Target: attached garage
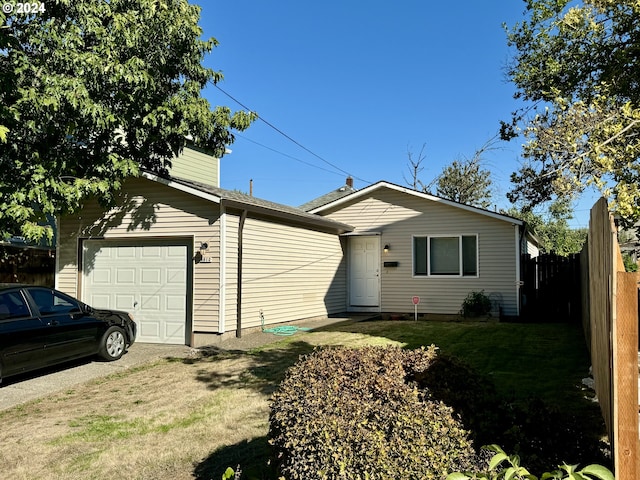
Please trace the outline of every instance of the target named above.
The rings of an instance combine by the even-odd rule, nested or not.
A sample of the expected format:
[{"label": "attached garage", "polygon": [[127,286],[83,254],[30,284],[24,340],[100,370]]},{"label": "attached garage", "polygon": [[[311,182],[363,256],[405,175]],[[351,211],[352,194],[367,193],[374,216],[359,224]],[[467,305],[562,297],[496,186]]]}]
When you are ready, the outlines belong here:
[{"label": "attached garage", "polygon": [[268,324],[322,316],[345,311],[346,304],[344,244],[339,235],[352,227],[335,221],[243,194],[187,180],[161,178],[148,173],[140,177],[127,179],[118,193],[114,206],[105,208],[95,199],[87,200],[79,211],[59,219],[56,274],[56,287],[96,308],[114,308],[132,313],[138,326],[137,342],[180,344],[199,346],[214,343],[224,335],[239,335],[242,329],[260,327],[263,319]]},{"label": "attached garage", "polygon": [[188,293],[189,264],[188,259],[189,245],[188,240],[170,239],[139,240],[134,242],[120,239],[102,240],[85,239],[82,243],[82,300],[96,308],[108,308],[132,312],[138,325],[138,342],[184,344],[189,341],[187,334],[190,330]]}]

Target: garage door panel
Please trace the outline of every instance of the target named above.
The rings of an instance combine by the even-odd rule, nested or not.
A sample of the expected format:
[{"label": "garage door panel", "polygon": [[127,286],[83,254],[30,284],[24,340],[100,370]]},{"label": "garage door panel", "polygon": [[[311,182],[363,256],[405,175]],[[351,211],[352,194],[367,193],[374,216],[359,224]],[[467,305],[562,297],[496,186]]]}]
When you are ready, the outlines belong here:
[{"label": "garage door panel", "polygon": [[96,308],[112,308],[132,312],[138,327],[138,342],[185,344],[187,305],[187,245],[174,245],[168,240],[141,241],[135,245],[118,245],[117,241],[105,240],[86,240],[85,245],[83,299]]},{"label": "garage door panel", "polygon": [[183,269],[179,269],[167,268],[166,271],[167,275],[166,282],[167,284],[176,285],[180,285],[186,283],[186,273]]},{"label": "garage door panel", "polygon": [[141,247],[141,256],[144,258],[154,258],[158,259],[162,258],[163,248],[158,246],[143,246],[145,247]]},{"label": "garage door panel", "polygon": [[161,326],[158,322],[148,321],[140,325],[139,333],[141,337],[147,337],[151,338],[160,337]]},{"label": "garage door panel", "polygon": [[113,308],[118,310],[122,310],[130,312],[133,311],[135,303],[135,296],[130,293],[127,294],[117,293],[113,295],[115,300]]},{"label": "garage door panel", "polygon": [[95,269],[91,272],[91,281],[95,284],[111,284],[111,270],[107,268],[99,268]]},{"label": "garage door panel", "polygon": [[151,284],[156,285],[160,285],[161,281],[161,275],[162,273],[161,268],[142,268],[141,271],[141,280],[143,284],[147,285]]},{"label": "garage door panel", "polygon": [[186,300],[184,296],[176,295],[167,295],[165,298],[166,303],[165,305],[165,309],[172,312],[181,311],[185,310],[186,304]]},{"label": "garage door panel", "polygon": [[134,285],[136,281],[136,270],[133,268],[118,268],[115,273],[116,273],[116,280],[119,285],[127,284]]},{"label": "garage door panel", "polygon": [[108,252],[106,256],[111,257],[122,259],[131,259],[136,257],[136,248],[132,246],[126,247],[128,246],[121,246],[114,250],[111,247],[106,249]]}]

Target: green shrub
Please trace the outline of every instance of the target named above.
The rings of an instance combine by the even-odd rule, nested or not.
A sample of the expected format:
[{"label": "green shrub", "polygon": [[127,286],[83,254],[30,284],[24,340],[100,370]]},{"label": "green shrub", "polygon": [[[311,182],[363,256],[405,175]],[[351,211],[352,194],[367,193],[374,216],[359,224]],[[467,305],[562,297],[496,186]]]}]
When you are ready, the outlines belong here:
[{"label": "green shrub", "polygon": [[428,369],[416,375],[415,380],[420,390],[426,392],[430,399],[442,402],[451,407],[460,418],[465,428],[469,431],[475,445],[479,446],[497,441],[502,430],[502,420],[505,416],[500,407],[503,402],[498,395],[492,380],[486,376],[480,374],[467,364],[455,357],[440,353],[434,360]]},{"label": "green shrub", "polygon": [[315,351],[304,357],[288,371],[285,378],[274,395],[270,415],[270,441],[274,448],[279,472],[289,480],[317,478],[382,479],[412,478],[442,479],[448,472],[472,469],[477,459],[466,431],[449,406],[428,396],[417,387],[415,379],[423,376],[437,357],[436,346],[407,352],[395,347],[367,347],[360,349],[335,348]]},{"label": "green shrub", "polygon": [[[502,448],[495,444],[483,447],[483,448],[496,454],[490,459],[488,469],[484,471],[464,472],[455,472],[448,475],[446,480],[538,480],[538,477],[530,473],[528,469],[521,465],[520,457],[516,455],[507,455]],[[555,470],[551,472],[546,472],[541,475],[540,480],[552,479],[557,480],[615,480],[611,471],[602,465],[594,464],[588,465],[579,470],[577,465],[562,464]]]},{"label": "green shrub", "polygon": [[463,317],[483,316],[488,314],[491,312],[492,306],[490,298],[484,294],[484,290],[480,291],[473,291],[469,293],[462,303],[460,312]]}]

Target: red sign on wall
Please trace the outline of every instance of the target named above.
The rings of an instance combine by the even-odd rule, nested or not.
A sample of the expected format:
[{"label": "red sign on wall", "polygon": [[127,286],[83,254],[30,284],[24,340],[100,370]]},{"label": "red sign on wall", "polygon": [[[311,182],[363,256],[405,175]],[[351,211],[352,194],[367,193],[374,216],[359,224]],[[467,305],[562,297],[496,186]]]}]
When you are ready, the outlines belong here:
[{"label": "red sign on wall", "polygon": [[414,305],[418,305],[420,302],[420,297],[418,296],[413,296],[412,299],[412,301]]}]

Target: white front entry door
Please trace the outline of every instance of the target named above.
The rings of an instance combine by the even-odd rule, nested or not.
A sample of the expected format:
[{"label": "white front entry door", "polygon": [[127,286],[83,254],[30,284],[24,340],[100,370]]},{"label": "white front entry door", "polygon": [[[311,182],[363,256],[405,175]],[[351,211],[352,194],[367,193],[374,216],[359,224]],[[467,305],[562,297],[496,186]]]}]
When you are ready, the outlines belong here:
[{"label": "white front entry door", "polygon": [[379,307],[380,281],[380,243],[379,236],[351,236],[349,239],[350,260],[349,265],[350,287],[350,307],[358,307],[375,308]]},{"label": "white front entry door", "polygon": [[120,243],[106,240],[86,240],[83,245],[83,277],[82,300],[96,308],[105,308],[121,310],[132,313],[138,328],[136,342],[145,343],[186,344],[187,310],[187,246],[161,240]]}]

